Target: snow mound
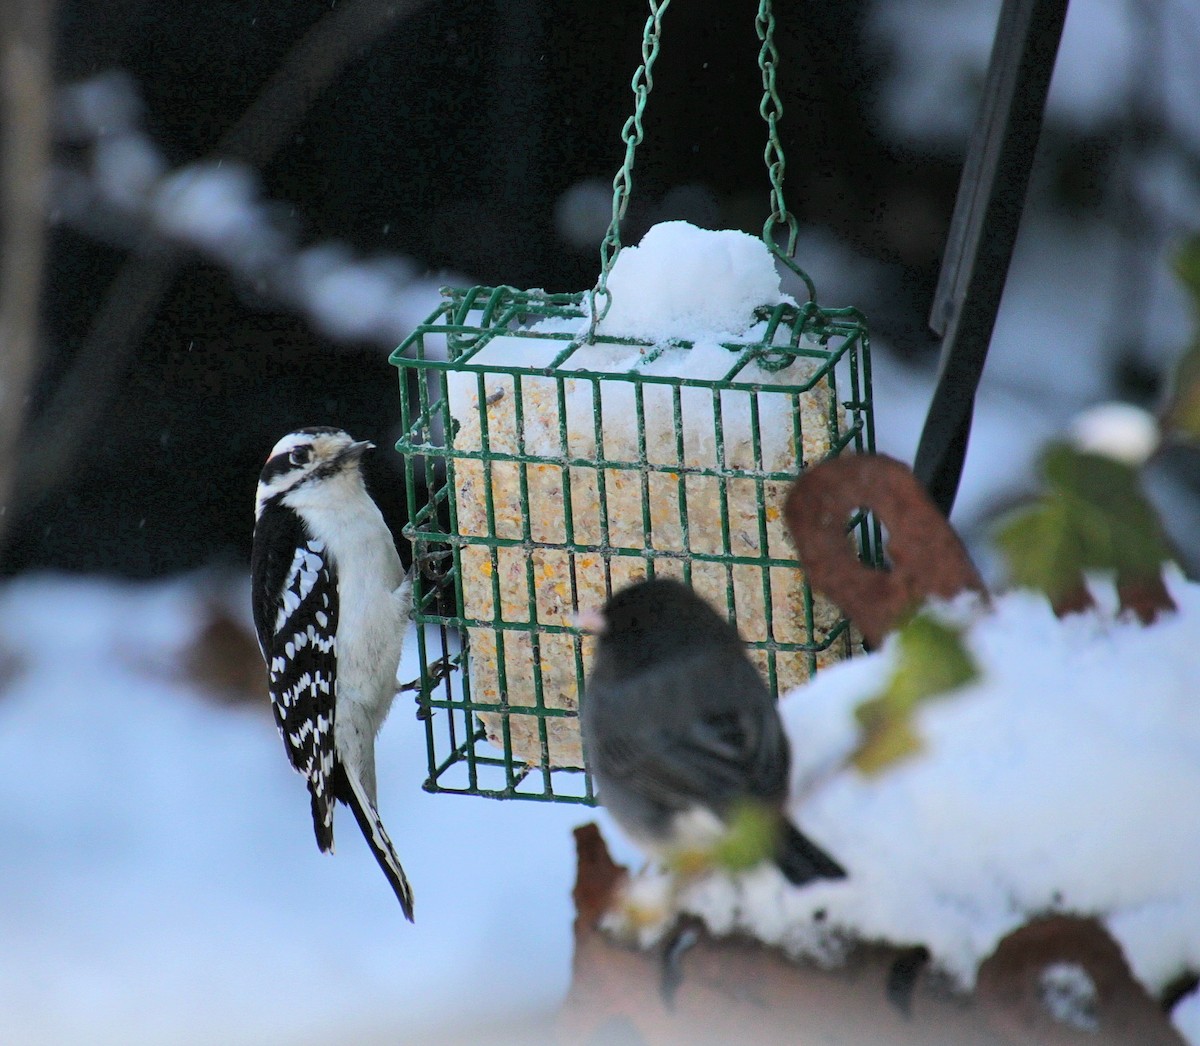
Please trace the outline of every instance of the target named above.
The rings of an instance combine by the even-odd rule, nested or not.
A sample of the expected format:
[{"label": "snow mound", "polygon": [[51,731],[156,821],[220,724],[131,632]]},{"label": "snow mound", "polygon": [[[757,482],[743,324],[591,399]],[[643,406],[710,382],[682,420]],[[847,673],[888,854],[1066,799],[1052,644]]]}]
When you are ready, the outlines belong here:
[{"label": "snow mound", "polygon": [[613,304],[598,328],[602,334],[623,337],[638,337],[658,342],[673,338],[702,341],[744,332],[752,324],[755,307],[789,300],[780,291],[780,280],[772,254],[760,238],[735,230],[703,230],[684,221],[667,221],[651,227],[638,246],[622,248],[607,281]]},{"label": "snow mound", "polygon": [[896,645],[821,672],[811,683],[786,695],[780,707],[794,750],[792,813],[799,824],[850,870],[846,881],[791,889],[774,869],[762,869],[739,882],[713,881],[693,889],[684,901],[718,932],[743,930],[797,954],[834,961],[850,939],[927,945],[936,964],[965,989],[1001,938],[1036,915],[1056,911],[1098,916],[1122,947],[1136,977],[1154,994],[1182,971],[1200,968],[1200,824],[1190,797],[1200,795],[1200,699],[1195,686],[1195,652],[1200,643],[1200,586],[1173,574],[1166,579],[1179,609],[1148,627],[1114,613],[1110,590],[1099,609],[1058,620],[1040,595],[1020,591],[997,597],[989,614],[963,601],[943,610],[966,626],[966,640],[981,669],[981,679],[947,698],[930,702],[915,717],[925,750],[872,778],[842,766],[858,740],[853,709],[883,686],[891,671]]}]

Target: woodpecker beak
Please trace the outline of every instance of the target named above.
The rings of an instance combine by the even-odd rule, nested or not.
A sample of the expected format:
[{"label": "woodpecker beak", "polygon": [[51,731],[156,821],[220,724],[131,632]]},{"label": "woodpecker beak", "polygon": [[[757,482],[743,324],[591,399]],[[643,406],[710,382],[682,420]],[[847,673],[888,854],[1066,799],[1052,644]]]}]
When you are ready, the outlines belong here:
[{"label": "woodpecker beak", "polygon": [[572,624],[579,630],[590,634],[603,635],[607,630],[607,623],[601,610],[586,609],[574,612],[570,617]]},{"label": "woodpecker beak", "polygon": [[367,450],[374,449],[375,444],[369,441],[357,441],[352,443],[337,455],[337,461],[339,465],[358,462],[366,452]]}]

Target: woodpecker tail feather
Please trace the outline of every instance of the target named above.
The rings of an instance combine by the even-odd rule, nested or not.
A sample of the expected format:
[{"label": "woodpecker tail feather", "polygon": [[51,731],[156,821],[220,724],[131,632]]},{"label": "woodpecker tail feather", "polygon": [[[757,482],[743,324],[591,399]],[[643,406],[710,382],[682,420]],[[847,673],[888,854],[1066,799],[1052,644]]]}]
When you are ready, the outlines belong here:
[{"label": "woodpecker tail feather", "polygon": [[343,765],[339,767],[343,785],[339,797],[350,807],[380,867],[393,889],[401,906],[404,915],[410,922],[414,921],[413,910],[413,892],[399,859],[382,823],[374,803],[355,774]]},{"label": "woodpecker tail feather", "polygon": [[310,793],[314,830],[318,846],[321,852],[332,852],[334,843],[333,832],[333,815],[334,799],[332,795],[326,796],[319,795],[310,785]]},{"label": "woodpecker tail feather", "polygon": [[837,879],[846,877],[846,873],[840,864],[793,826],[785,817],[782,826],[776,860],[785,877],[794,885],[801,886],[815,879]]}]

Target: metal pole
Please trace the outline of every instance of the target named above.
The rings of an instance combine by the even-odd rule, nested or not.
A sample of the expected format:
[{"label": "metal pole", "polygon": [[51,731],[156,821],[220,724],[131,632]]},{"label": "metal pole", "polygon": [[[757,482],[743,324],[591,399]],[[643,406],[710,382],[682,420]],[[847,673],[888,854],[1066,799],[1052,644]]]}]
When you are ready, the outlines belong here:
[{"label": "metal pole", "polygon": [[981,376],[1012,255],[1069,0],[1003,0],[979,114],[968,148],[940,276],[929,320],[930,329],[943,338],[939,376],[915,460],[914,471],[942,512],[949,516],[959,484],[969,437],[975,395]]}]

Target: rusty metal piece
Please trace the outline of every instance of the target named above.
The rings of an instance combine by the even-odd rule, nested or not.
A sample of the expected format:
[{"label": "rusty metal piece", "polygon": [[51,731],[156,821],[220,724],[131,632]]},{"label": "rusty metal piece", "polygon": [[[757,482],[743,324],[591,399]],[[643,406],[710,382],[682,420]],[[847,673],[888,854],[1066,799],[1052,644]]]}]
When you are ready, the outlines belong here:
[{"label": "rusty metal piece", "polygon": [[[1178,609],[1160,574],[1134,579],[1117,579],[1116,586],[1120,611],[1132,611],[1142,624],[1147,625],[1153,623],[1162,611],[1172,612]],[[1054,601],[1053,608],[1056,615],[1061,618],[1069,614],[1089,610],[1095,606],[1095,601],[1084,584]]]},{"label": "rusty metal piece", "polygon": [[[1006,936],[980,967],[976,985],[976,1002],[979,1012],[996,1031],[1015,1046],[1073,1046],[1087,1042],[1091,1046],[1117,1046],[1133,1042],[1143,1046],[1183,1046],[1183,1040],[1171,1026],[1155,999],[1135,980],[1121,949],[1096,919],[1059,915],[1034,920]],[[1094,998],[1081,1015],[1091,1018],[1088,1026],[1063,1024],[1052,1016],[1045,998],[1045,971],[1064,964],[1080,971],[1094,988]]]},{"label": "rusty metal piece", "polygon": [[[906,615],[930,597],[950,598],[968,589],[986,596],[985,587],[961,541],[905,464],[884,455],[856,455],[825,461],[809,469],[792,485],[783,511],[800,561],[808,573],[812,587],[834,601],[861,631],[869,646],[878,646],[886,634],[903,622]],[[859,560],[845,530],[852,515],[860,509],[870,510],[886,529],[889,569],[874,569]]]},{"label": "rusty metal piece", "polygon": [[[1096,922],[1060,917],[1037,920],[1008,936],[982,966],[974,1000],[950,994],[938,977],[919,977],[907,998],[909,1015],[897,1008],[892,992],[897,964],[914,965],[919,948],[858,944],[838,969],[822,969],[787,959],[779,950],[740,936],[717,939],[703,932],[687,954],[687,972],[668,1007],[661,995],[661,958],[656,950],[645,951],[615,943],[596,927],[626,872],[613,862],[594,824],[575,830],[578,867],[572,981],[551,1038],[562,1043],[635,1043],[647,1046],[704,1046],[746,1042],[761,1046],[794,1046],[798,1043],[885,1043],[889,1046],[928,1046],[932,1042],[968,1046],[1116,1046],[1128,1043],[1151,1046],[1184,1046],[1167,1016],[1133,979],[1118,947]],[[1084,1031],[1053,1021],[1040,1000],[1040,980],[1047,963],[1078,963],[1095,984],[1097,1028]]]},{"label": "rusty metal piece", "polygon": [[576,848],[577,874],[572,896],[576,912],[576,933],[593,930],[610,907],[617,890],[628,877],[628,871],[613,860],[597,825],[593,821],[574,828],[573,833]]}]

